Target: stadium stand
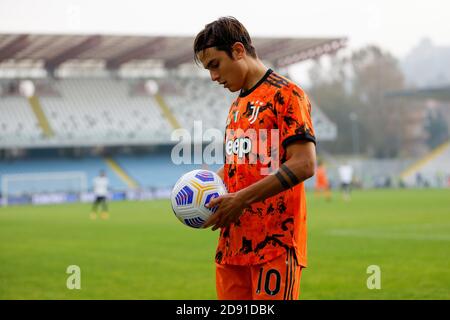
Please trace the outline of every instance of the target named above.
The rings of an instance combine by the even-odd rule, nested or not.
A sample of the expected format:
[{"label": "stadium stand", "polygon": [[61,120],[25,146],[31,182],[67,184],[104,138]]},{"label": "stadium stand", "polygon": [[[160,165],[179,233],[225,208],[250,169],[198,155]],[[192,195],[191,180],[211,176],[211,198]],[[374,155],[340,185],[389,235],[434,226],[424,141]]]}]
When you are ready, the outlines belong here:
[{"label": "stadium stand", "polygon": [[[399,174],[414,163],[414,159],[366,159],[333,157],[327,156],[324,157],[327,168],[328,177],[333,188],[339,188],[340,184],[338,170],[339,166],[346,163],[352,166],[354,171],[353,179],[354,187],[361,188],[379,188],[402,187]],[[308,188],[312,188],[314,186],[315,178],[314,176],[305,183]]]},{"label": "stadium stand", "polygon": [[322,141],[331,141],[336,139],[337,135],[337,128],[336,124],[332,122],[320,108],[320,106],[314,101],[313,97],[310,97],[312,108],[311,113],[312,111],[312,119],[317,140]]},{"label": "stadium stand", "polygon": [[[159,187],[172,187],[183,174],[189,171],[197,169],[201,169],[202,166],[198,164],[186,164],[176,165],[171,161],[170,154],[164,154],[129,155],[120,155],[113,157],[127,173],[137,181],[142,188]],[[216,170],[220,167],[217,165],[212,165],[208,167],[211,170]]]},{"label": "stadium stand", "polygon": [[439,146],[422,159],[415,162],[401,173],[402,178],[408,186],[422,187],[427,186],[438,187],[449,186],[450,178],[450,141],[447,141]]},{"label": "stadium stand", "polygon": [[[171,141],[171,134],[176,127],[184,128],[192,132],[194,121],[201,120],[203,133],[210,128],[216,128],[223,132],[229,107],[235,95],[228,93],[216,84],[211,82],[204,70],[193,64],[192,49],[193,37],[159,37],[88,35],[30,35],[0,34],[0,103],[0,177],[12,174],[80,171],[85,172],[91,189],[92,178],[102,169],[106,170],[113,190],[135,192],[139,189],[171,187],[185,171],[202,168],[202,164],[176,165],[170,160],[170,152],[160,153],[140,150],[174,146],[175,141]],[[278,70],[284,70],[289,65],[336,52],[346,46],[346,38],[254,38],[255,44],[262,59]],[[316,133],[319,138],[326,139],[336,133],[333,125],[313,103],[313,120],[317,128]],[[52,157],[30,156],[35,150],[47,150],[80,149],[89,150],[81,157],[67,158],[65,151]],[[32,193],[46,193],[56,191],[56,186],[34,183]],[[8,193],[23,193],[30,192],[27,186],[16,184],[15,189],[8,189]],[[131,148],[135,152],[128,153],[116,152],[122,148]],[[22,85],[25,81],[30,94],[26,94]],[[210,170],[217,170],[219,165],[210,165]],[[320,138],[322,131],[328,133]]]},{"label": "stadium stand", "polygon": [[[81,145],[125,143],[147,143],[151,144],[170,143],[170,137],[173,127],[158,105],[155,97],[134,93],[130,90],[135,84],[133,80],[120,80],[106,78],[102,79],[68,79],[52,81],[52,87],[59,95],[39,97],[40,106],[52,131],[52,138],[45,135],[27,99],[19,96],[3,97],[0,102],[0,108],[5,115],[0,122],[1,142],[8,144],[48,144]],[[235,95],[228,94],[220,87],[203,78],[182,78],[172,77],[164,80],[171,82],[177,90],[162,95],[170,111],[182,128],[192,130],[195,121],[202,121],[203,130],[214,128],[224,131],[224,122]],[[333,139],[336,134],[336,127],[313,101],[313,120],[315,124],[318,138],[322,140]]]},{"label": "stadium stand", "polygon": [[[12,174],[37,173],[66,172],[80,171],[87,173],[88,184],[88,188],[92,190],[92,179],[97,176],[100,170],[105,170],[110,182],[110,186],[112,190],[125,190],[127,185],[112,171],[100,157],[84,157],[79,159],[77,158],[38,158],[21,160],[5,161],[0,161],[0,169],[1,175]],[[62,185],[45,184],[37,182],[38,183],[25,185],[21,184],[13,185],[7,192],[11,194],[20,194],[34,192],[38,193],[53,192]]]},{"label": "stadium stand", "polygon": [[[3,96],[0,96],[0,144],[7,144],[5,143],[13,144],[20,141],[29,141],[32,143],[39,139],[43,136],[43,130],[39,125],[34,113],[30,107],[27,99],[19,95],[7,95],[7,92],[3,92]],[[7,83],[3,81],[4,87],[7,87]]]},{"label": "stadium stand", "polygon": [[41,103],[54,131],[58,137],[69,140],[81,141],[94,138],[103,142],[110,140],[123,142],[138,140],[157,143],[167,141],[170,136],[170,129],[165,118],[161,114],[154,99],[150,97],[129,96],[129,82],[111,79],[69,79],[67,80],[55,81],[54,86],[63,97],[45,97],[41,99]]},{"label": "stadium stand", "polygon": [[236,95],[229,94],[218,85],[213,83],[208,78],[190,78],[177,79],[173,79],[177,92],[165,95],[168,104],[172,112],[176,117],[185,129],[192,130],[195,120],[203,120],[203,129],[216,128],[223,130],[228,112],[228,109]]}]

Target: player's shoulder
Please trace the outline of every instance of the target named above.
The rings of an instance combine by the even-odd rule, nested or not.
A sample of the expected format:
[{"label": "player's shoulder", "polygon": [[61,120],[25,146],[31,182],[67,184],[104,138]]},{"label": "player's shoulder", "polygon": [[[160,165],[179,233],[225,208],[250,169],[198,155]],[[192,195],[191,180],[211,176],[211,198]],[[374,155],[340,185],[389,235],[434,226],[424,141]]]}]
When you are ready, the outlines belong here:
[{"label": "player's shoulder", "polygon": [[272,70],[270,70],[267,75],[265,82],[269,84],[271,87],[279,89],[285,89],[289,87],[292,82],[291,80],[287,78]]},{"label": "player's shoulder", "polygon": [[293,96],[298,97],[301,101],[308,98],[304,90],[296,83],[292,80],[283,76],[282,76],[275,72],[272,72],[267,79],[267,81],[271,86],[273,90],[274,98],[281,103],[279,105],[284,105],[290,101],[291,101]]},{"label": "player's shoulder", "polygon": [[290,79],[274,71],[268,76],[267,80],[271,85],[275,87],[278,91],[284,95],[289,95],[293,94],[297,96],[304,96],[305,94],[304,90],[297,83]]}]

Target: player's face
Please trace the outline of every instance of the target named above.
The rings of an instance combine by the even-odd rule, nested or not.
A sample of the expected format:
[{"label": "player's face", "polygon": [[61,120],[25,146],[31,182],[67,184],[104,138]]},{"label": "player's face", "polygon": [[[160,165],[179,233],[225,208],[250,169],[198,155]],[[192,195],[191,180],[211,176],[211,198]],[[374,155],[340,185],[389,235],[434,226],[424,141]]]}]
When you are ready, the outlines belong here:
[{"label": "player's face", "polygon": [[232,52],[233,58],[232,58],[224,51],[217,50],[216,48],[208,48],[197,54],[205,69],[209,70],[212,81],[216,81],[232,92],[238,91],[243,87],[245,78],[245,63],[235,51]]}]

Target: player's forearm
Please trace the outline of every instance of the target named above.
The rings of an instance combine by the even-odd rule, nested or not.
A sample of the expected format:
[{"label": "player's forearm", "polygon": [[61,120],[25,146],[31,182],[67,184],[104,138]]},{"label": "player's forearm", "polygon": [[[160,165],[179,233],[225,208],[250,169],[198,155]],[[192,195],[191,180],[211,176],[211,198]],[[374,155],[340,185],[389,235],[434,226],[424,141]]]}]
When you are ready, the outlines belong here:
[{"label": "player's forearm", "polygon": [[238,191],[238,197],[240,197],[245,205],[249,206],[253,203],[257,202],[262,201],[283,191],[286,190],[280,183],[277,178],[273,175],[269,175],[256,183],[242,190]]},{"label": "player's forearm", "polygon": [[280,178],[275,175],[270,175],[264,178],[252,185],[239,191],[238,195],[247,206],[253,203],[265,200],[300,183],[314,175],[314,162],[310,160],[301,160],[292,158],[285,162],[284,164],[291,172],[295,177],[293,180],[282,168],[278,171],[282,176],[286,183],[283,184],[280,180]]}]

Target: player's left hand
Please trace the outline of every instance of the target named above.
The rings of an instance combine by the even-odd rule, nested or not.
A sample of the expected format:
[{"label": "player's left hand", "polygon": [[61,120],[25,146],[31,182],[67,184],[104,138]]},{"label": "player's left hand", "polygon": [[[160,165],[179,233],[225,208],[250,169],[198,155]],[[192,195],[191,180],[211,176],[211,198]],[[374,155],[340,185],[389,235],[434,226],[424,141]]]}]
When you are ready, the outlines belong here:
[{"label": "player's left hand", "polygon": [[236,222],[246,207],[245,203],[236,192],[226,194],[210,200],[210,202],[205,206],[208,208],[218,206],[217,211],[213,214],[210,217],[203,225],[203,228],[207,228],[213,226],[211,231],[215,231],[216,229],[229,226],[232,223]]}]

